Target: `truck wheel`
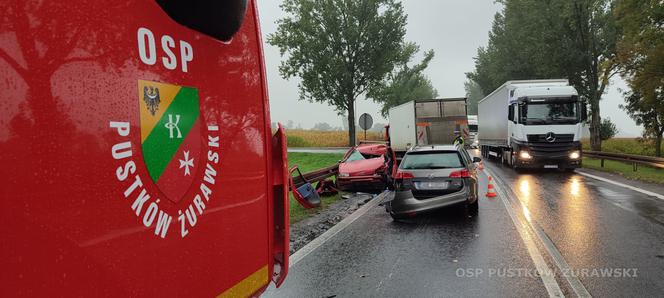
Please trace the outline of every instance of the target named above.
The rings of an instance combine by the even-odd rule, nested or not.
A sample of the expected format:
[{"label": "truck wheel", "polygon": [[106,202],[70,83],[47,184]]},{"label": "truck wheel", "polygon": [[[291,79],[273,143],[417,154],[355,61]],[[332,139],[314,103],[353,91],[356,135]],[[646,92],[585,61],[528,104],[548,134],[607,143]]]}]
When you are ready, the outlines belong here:
[{"label": "truck wheel", "polygon": [[519,172],[521,168],[517,165],[516,155],[512,155],[511,153],[511,160],[510,164],[513,170]]},{"label": "truck wheel", "polygon": [[510,165],[510,163],[509,159],[511,155],[509,151],[503,149],[501,152],[501,161],[503,165]]}]

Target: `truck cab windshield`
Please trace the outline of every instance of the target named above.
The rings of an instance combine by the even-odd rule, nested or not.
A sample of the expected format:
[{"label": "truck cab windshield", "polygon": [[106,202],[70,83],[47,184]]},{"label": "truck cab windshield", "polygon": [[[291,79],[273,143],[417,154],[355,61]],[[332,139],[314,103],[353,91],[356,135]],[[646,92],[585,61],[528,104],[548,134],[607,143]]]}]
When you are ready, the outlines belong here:
[{"label": "truck cab windshield", "polygon": [[571,101],[569,102],[544,102],[540,103],[536,102],[530,102],[519,106],[519,123],[527,125],[567,124],[575,124],[579,122],[578,103]]}]

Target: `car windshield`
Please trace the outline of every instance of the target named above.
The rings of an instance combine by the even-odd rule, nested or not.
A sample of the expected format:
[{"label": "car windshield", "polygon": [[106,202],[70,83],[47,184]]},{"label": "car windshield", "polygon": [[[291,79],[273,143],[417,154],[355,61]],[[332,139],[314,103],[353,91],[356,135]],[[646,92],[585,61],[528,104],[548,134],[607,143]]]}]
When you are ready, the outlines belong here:
[{"label": "car windshield", "polygon": [[578,122],[577,103],[575,102],[565,102],[561,103],[530,103],[520,106],[520,123],[528,125],[559,124],[574,124]]},{"label": "car windshield", "polygon": [[348,156],[344,162],[349,162],[353,161],[362,160],[380,157],[380,155],[363,154],[357,150],[353,149],[352,153]]},{"label": "car windshield", "polygon": [[405,156],[401,164],[401,169],[430,169],[453,168],[458,168],[463,167],[463,164],[458,153],[455,151],[437,151],[439,152],[414,153],[410,153]]}]

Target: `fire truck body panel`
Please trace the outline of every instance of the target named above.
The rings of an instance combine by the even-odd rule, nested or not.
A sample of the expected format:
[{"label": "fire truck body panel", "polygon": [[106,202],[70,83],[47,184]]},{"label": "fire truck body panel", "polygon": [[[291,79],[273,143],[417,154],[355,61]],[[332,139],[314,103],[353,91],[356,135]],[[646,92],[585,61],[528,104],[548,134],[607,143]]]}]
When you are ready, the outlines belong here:
[{"label": "fire truck body panel", "polygon": [[0,33],[0,72],[3,78],[0,129],[2,191],[2,296],[53,295],[84,296],[176,296],[249,295],[264,288],[273,277],[274,258],[282,262],[281,280],[287,269],[287,209],[283,175],[286,164],[281,135],[272,137],[260,35],[255,2],[249,1],[242,26],[230,41],[222,41],[174,22],[157,3],[151,1],[119,2],[75,0],[60,3],[11,1],[3,5],[3,23]]}]

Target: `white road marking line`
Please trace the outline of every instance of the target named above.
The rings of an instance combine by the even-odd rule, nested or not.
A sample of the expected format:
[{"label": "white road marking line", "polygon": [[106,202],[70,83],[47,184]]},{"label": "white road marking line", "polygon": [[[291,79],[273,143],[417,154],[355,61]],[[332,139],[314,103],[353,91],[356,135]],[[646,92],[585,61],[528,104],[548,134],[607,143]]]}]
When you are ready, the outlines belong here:
[{"label": "white road marking line", "polygon": [[[578,297],[592,297],[585,287],[578,278],[577,276],[568,273],[573,271],[553,242],[539,225],[537,222],[532,220],[529,209],[517,198],[510,193],[507,193],[509,200],[516,205],[516,210],[522,210],[524,215],[523,217],[538,238],[549,254],[558,268],[564,276],[570,286]],[[500,179],[501,183],[505,183],[500,176],[495,179]]]},{"label": "white road marking line", "polygon": [[553,242],[539,226],[534,227],[536,233],[540,239],[559,269],[563,272],[565,277],[577,296],[580,297],[592,297],[585,287],[578,278],[578,277],[570,273],[573,271],[560,252],[555,246]]},{"label": "white road marking line", "polygon": [[[503,192],[498,183],[494,183],[494,187],[498,193],[498,195],[503,203],[519,234],[526,247],[531,258],[550,297],[565,297],[554,277],[553,272],[546,263],[531,234],[528,230],[528,225],[520,220],[517,216],[510,202],[507,201],[507,196],[505,192]],[[496,177],[488,168],[485,168],[485,174]]]},{"label": "white road marking line", "polygon": [[602,177],[583,172],[579,171],[576,171],[577,174],[588,177],[598,180],[613,184],[619,186],[633,190],[647,195],[655,197],[659,199],[664,200],[664,195],[656,193],[636,187],[615,181]]},{"label": "white road marking line", "polygon": [[289,258],[289,268],[291,268],[297,263],[327,241],[351,224],[357,219],[363,215],[370,209],[381,203],[381,202],[388,193],[387,191],[386,191],[378,195],[347,217],[310,242],[306,245],[298,250],[292,255]]}]

